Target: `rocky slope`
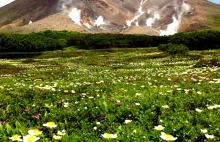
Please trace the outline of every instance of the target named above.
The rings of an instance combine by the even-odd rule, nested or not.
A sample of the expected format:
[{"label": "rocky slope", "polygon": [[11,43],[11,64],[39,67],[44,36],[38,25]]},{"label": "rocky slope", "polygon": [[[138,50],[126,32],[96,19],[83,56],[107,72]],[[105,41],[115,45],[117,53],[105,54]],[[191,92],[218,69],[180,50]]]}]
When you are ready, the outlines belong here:
[{"label": "rocky slope", "polygon": [[207,0],[153,0],[46,0],[16,0],[10,4],[0,8],[0,30],[27,32],[47,30],[66,30],[84,32],[90,32],[94,33],[101,32],[105,32],[135,34],[139,33],[155,35],[162,34],[160,35],[173,34],[179,31],[190,31],[213,28],[214,29],[220,29],[220,6],[207,1]]}]

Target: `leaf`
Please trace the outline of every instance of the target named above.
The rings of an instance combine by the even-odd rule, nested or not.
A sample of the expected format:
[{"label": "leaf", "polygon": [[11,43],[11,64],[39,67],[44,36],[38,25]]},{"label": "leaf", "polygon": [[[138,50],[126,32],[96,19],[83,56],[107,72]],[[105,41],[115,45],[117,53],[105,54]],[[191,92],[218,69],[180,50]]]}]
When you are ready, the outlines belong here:
[{"label": "leaf", "polygon": [[20,123],[17,121],[15,123],[16,128],[18,129],[22,127]]},{"label": "leaf", "polygon": [[106,101],[104,101],[103,104],[106,112],[108,112],[108,105]]},{"label": "leaf", "polygon": [[6,111],[7,112],[9,112],[11,108],[10,105],[11,107],[10,103],[8,106],[7,104]]},{"label": "leaf", "polygon": [[7,122],[6,125],[6,131],[8,135],[10,135],[13,129],[12,128]]},{"label": "leaf", "polygon": [[0,132],[3,133],[4,131],[3,125],[1,123],[0,125]]}]

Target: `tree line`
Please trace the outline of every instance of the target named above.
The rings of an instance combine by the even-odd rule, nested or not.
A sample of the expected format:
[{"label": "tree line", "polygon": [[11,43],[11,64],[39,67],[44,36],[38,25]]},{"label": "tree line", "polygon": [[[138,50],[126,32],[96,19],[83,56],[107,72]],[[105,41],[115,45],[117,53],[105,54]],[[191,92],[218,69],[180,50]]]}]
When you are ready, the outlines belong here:
[{"label": "tree line", "polygon": [[156,47],[162,44],[167,44],[169,43],[178,45],[183,44],[191,50],[199,50],[216,49],[220,49],[220,31],[214,30],[204,30],[206,31],[201,31],[185,33],[178,33],[174,35],[170,36],[160,36],[136,35],[111,34],[92,34],[82,33],[63,31],[45,31],[36,33],[24,34],[0,33],[0,52],[37,52],[46,51],[59,50],[69,46],[76,46],[83,49],[97,49],[120,48]]}]

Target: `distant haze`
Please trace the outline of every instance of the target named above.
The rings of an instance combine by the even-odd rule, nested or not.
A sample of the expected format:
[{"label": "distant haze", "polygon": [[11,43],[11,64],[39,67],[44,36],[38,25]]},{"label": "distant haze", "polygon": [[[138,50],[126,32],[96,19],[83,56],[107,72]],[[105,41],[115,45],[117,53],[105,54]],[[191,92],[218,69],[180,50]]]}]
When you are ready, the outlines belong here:
[{"label": "distant haze", "polygon": [[4,6],[14,1],[15,0],[0,0],[0,7]]}]

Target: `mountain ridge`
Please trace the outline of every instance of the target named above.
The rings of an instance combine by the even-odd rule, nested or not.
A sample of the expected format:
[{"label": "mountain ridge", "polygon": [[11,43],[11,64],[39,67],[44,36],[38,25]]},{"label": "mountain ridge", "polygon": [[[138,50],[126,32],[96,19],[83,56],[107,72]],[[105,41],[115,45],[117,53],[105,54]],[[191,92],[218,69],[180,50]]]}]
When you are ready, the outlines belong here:
[{"label": "mountain ridge", "polygon": [[[135,34],[142,33],[147,34],[148,32],[153,35],[163,32],[168,32],[173,33],[177,31],[184,32],[201,30],[206,29],[215,29],[220,30],[219,24],[220,26],[220,6],[204,0],[171,0],[173,1],[167,0],[162,1],[156,0],[126,0],[83,0],[85,1],[77,0],[49,0],[45,1],[43,0],[16,0],[10,4],[0,8],[0,31],[6,31],[29,32],[47,30],[66,30],[82,32],[88,32],[95,33],[99,32],[114,33],[128,33]],[[77,18],[76,14],[77,12],[81,15]],[[168,28],[173,28],[175,25],[178,29],[170,29]],[[71,12],[75,12],[71,18]]]}]

